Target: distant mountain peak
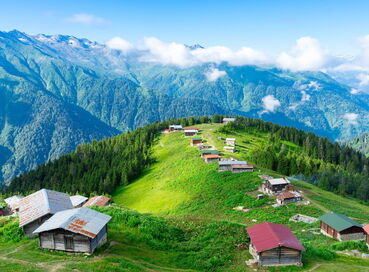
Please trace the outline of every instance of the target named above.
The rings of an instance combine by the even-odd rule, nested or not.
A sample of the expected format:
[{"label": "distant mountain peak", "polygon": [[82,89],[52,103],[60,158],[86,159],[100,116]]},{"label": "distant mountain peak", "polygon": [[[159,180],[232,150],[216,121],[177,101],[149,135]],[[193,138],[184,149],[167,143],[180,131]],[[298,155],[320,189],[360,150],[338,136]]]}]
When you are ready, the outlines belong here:
[{"label": "distant mountain peak", "polygon": [[190,45],[186,45],[185,43],[185,46],[191,50],[200,49],[204,49],[204,47],[199,44]]}]

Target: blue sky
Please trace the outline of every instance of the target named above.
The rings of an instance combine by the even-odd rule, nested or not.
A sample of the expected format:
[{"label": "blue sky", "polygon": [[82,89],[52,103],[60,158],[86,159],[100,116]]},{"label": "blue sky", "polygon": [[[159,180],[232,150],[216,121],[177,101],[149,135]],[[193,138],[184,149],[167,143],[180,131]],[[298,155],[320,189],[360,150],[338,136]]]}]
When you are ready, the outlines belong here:
[{"label": "blue sky", "polygon": [[[235,49],[244,46],[248,46],[272,54],[291,49],[296,39],[305,36],[313,37],[338,54],[353,54],[358,50],[357,41],[358,37],[369,34],[369,1],[360,1],[314,0],[304,1],[276,0],[240,1],[233,0],[225,1],[144,1],[140,0],[130,1],[97,0],[29,1],[22,0],[6,1],[0,0],[0,30],[18,29],[33,34],[41,33],[52,34],[69,34],[94,40],[104,42],[115,36],[119,36],[133,43],[139,42],[142,38],[153,36],[167,42],[173,41],[189,44],[199,43],[205,46],[223,45]],[[87,18],[75,18],[76,13],[91,16]]]}]

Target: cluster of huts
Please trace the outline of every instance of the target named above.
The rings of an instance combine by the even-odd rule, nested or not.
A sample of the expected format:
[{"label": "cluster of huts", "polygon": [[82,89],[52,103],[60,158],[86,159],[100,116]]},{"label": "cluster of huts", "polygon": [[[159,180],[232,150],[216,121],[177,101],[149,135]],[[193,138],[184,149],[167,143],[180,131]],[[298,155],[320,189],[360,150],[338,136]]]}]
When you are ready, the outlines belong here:
[{"label": "cluster of huts", "polygon": [[264,181],[259,189],[262,192],[269,195],[276,195],[277,204],[280,205],[288,204],[288,203],[300,201],[302,200],[302,195],[298,192],[294,190],[294,186],[292,186],[290,182],[286,177],[280,178],[275,178],[265,175],[260,175],[259,177],[263,179]]},{"label": "cluster of huts", "polygon": [[110,202],[110,198],[103,196],[97,196],[89,199],[80,195],[70,196],[64,193],[46,189],[42,189],[25,197],[21,196],[13,196],[3,200],[7,203],[10,213],[18,214],[19,218],[19,224],[23,229],[25,235],[33,237],[38,235],[40,248],[79,253],[93,253],[96,248],[107,241],[107,224],[112,217],[88,208],[90,206],[107,206]]}]

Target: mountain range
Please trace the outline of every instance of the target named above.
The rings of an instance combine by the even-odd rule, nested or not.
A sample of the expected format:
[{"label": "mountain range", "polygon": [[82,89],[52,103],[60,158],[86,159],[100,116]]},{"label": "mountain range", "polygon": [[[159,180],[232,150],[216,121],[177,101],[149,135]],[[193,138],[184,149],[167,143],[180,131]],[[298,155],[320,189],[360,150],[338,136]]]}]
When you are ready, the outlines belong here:
[{"label": "mountain range", "polygon": [[[134,54],[110,48],[106,45],[66,35],[30,35],[15,30],[0,33],[0,181],[8,181],[15,176],[36,166],[73,150],[78,144],[115,135],[160,120],[180,117],[219,114],[240,115],[258,118],[314,132],[334,140],[348,139],[369,130],[369,95],[365,93],[354,94],[351,87],[322,72],[291,72],[272,67],[244,66],[233,66],[226,63],[208,63],[184,68],[171,65],[164,65],[148,60],[143,60]],[[192,50],[202,49],[201,45],[187,46]]]}]

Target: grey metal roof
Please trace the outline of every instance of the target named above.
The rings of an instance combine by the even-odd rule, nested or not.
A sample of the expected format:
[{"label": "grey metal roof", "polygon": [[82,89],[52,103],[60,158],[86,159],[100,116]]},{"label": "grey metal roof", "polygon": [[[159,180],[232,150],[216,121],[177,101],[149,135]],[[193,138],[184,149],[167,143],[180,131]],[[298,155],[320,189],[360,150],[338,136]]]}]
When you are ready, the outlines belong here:
[{"label": "grey metal roof", "polygon": [[287,184],[291,183],[290,182],[287,178],[277,178],[273,179],[270,179],[268,180],[271,185]]},{"label": "grey metal roof", "polygon": [[223,118],[223,121],[235,121],[235,118]]},{"label": "grey metal roof", "polygon": [[84,196],[78,195],[73,195],[75,196],[71,196],[70,199],[72,203],[73,207],[74,207],[78,206],[82,204],[86,201],[88,200],[88,198]]},{"label": "grey metal roof", "polygon": [[219,161],[219,165],[245,165],[248,163],[245,161],[237,161],[229,160],[227,161]]},{"label": "grey metal roof", "polygon": [[72,209],[58,212],[46,221],[38,228],[33,232],[35,234],[56,229],[62,229],[87,236],[91,238],[94,238],[106,224],[110,221],[112,217],[108,215],[101,213],[86,207],[81,207],[83,208]]},{"label": "grey metal roof", "polygon": [[20,200],[19,205],[20,208],[19,213],[19,223],[21,227],[30,223],[37,219],[42,217],[48,214],[54,214],[60,211],[73,208],[73,206],[69,196],[67,194],[55,191],[44,189],[42,189]]},{"label": "grey metal roof", "polygon": [[16,195],[14,196],[9,197],[5,199],[4,198],[5,203],[12,209],[14,209],[18,207],[20,200],[24,198],[24,196]]}]

